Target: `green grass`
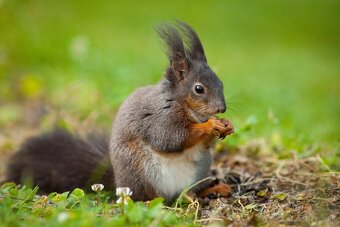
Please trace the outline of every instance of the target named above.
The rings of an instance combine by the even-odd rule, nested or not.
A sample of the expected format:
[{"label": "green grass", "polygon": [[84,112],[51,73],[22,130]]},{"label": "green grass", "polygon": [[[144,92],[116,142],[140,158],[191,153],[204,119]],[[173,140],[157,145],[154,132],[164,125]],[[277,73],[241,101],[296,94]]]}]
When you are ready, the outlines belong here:
[{"label": "green grass", "polygon": [[[313,156],[319,154],[332,169],[340,170],[339,140],[340,108],[339,102],[340,92],[340,4],[337,0],[283,1],[198,1],[172,1],[168,2],[150,1],[138,4],[132,1],[84,1],[0,0],[0,119],[1,135],[9,134],[8,130],[15,130],[24,126],[21,106],[28,103],[42,102],[50,104],[55,109],[65,111],[81,122],[95,112],[96,125],[103,128],[109,128],[115,111],[126,97],[136,88],[159,81],[168,62],[161,49],[161,43],[153,29],[155,25],[178,18],[192,25],[201,37],[210,65],[223,80],[227,99],[231,108],[224,116],[233,121],[237,133],[228,140],[228,146],[235,147],[258,138],[263,138],[278,148],[273,153],[281,158]],[[39,127],[45,128],[43,120]]]},{"label": "green grass", "polygon": [[[104,192],[99,192],[98,195],[85,194],[82,189],[75,189],[71,192],[67,192],[60,194],[54,193],[44,196],[40,196],[36,195],[38,188],[31,189],[26,187],[19,187],[12,183],[8,183],[3,185],[0,189],[0,222],[1,226],[92,226],[120,226],[127,224],[134,226],[174,226],[180,224],[192,225],[192,219],[188,216],[180,218],[176,217],[175,212],[165,211],[162,198],[157,198],[147,203],[129,201],[126,205],[119,205],[111,202],[114,196]],[[20,220],[26,220],[24,223]]]}]

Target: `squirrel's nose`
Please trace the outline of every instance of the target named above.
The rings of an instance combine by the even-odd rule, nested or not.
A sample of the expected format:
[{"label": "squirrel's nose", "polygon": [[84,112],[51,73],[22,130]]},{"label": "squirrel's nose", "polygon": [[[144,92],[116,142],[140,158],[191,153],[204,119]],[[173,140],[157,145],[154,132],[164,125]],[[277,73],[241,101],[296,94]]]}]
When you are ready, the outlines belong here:
[{"label": "squirrel's nose", "polygon": [[220,113],[222,113],[226,112],[226,107],[225,106],[218,109],[219,114]]},{"label": "squirrel's nose", "polygon": [[219,104],[218,107],[218,111],[219,113],[223,113],[226,112],[226,105],[224,101],[223,103]]}]

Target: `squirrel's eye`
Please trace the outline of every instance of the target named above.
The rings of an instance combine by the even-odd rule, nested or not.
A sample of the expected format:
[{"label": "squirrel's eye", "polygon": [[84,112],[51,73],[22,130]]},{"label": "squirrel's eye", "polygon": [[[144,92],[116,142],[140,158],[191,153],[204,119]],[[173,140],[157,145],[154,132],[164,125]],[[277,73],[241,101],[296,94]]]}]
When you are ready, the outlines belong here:
[{"label": "squirrel's eye", "polygon": [[199,85],[195,85],[195,92],[199,94],[200,94],[204,93],[204,89],[203,86]]}]

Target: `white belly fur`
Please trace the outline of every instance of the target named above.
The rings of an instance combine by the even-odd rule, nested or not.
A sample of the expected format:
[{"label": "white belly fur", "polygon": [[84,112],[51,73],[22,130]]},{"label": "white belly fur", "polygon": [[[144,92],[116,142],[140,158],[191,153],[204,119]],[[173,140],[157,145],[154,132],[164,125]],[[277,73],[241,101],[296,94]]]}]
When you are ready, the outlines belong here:
[{"label": "white belly fur", "polygon": [[156,165],[159,167],[159,172],[157,178],[157,182],[153,182],[156,184],[160,194],[165,197],[170,198],[180,193],[185,189],[186,189],[196,182],[197,172],[198,168],[194,163],[202,158],[202,152],[210,152],[200,144],[197,145],[186,150],[181,154],[175,155],[171,155],[171,157],[167,157],[163,155],[157,154],[157,152],[154,152]]}]

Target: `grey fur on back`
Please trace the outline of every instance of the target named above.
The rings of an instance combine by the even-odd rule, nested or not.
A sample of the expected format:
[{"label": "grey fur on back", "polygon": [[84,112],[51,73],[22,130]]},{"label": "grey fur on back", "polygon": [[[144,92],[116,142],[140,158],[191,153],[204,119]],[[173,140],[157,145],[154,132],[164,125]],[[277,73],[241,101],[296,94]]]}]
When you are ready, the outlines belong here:
[{"label": "grey fur on back", "polygon": [[183,107],[172,97],[172,95],[168,89],[168,83],[165,79],[157,85],[144,87],[138,89],[131,95],[130,95],[122,105],[118,112],[113,126],[111,142],[112,142],[112,138],[121,137],[141,138],[145,141],[152,143],[153,147],[158,150],[164,152],[181,152],[183,141],[187,133],[186,129],[189,123],[187,120]]}]

